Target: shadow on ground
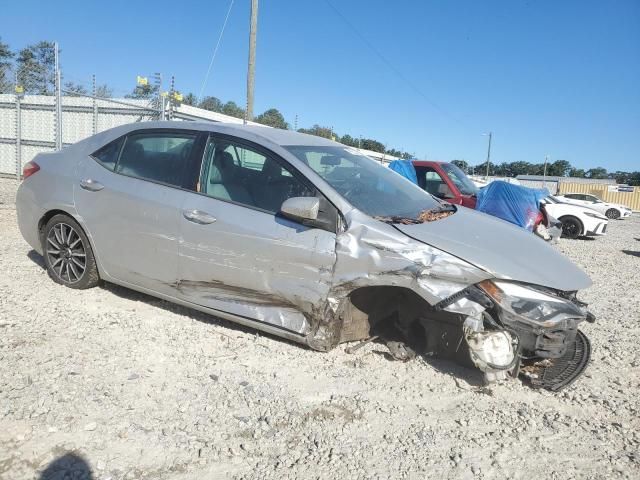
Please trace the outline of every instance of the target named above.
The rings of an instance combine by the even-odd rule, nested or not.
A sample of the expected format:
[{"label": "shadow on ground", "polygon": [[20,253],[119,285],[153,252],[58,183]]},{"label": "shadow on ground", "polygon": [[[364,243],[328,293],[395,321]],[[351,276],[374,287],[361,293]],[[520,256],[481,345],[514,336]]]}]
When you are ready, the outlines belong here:
[{"label": "shadow on ground", "polygon": [[640,251],[622,250],[622,252],[628,255],[639,257],[640,257]]},{"label": "shadow on ground", "polygon": [[66,479],[89,480],[94,480],[93,473],[87,461],[80,456],[73,453],[67,453],[51,462],[40,475],[39,480],[59,480]]},{"label": "shadow on ground", "polygon": [[[99,287],[121,298],[136,302],[142,302],[154,307],[201,322],[208,324],[221,326],[228,329],[250,334],[259,334],[268,338],[300,348],[310,348],[301,344],[242,325],[165,300],[124,287],[106,282],[102,282]],[[451,360],[420,355],[419,358],[431,367],[440,372],[453,377],[466,383],[471,387],[484,387],[483,375],[479,370],[462,366]],[[27,255],[30,260],[43,269],[47,269],[43,257],[32,249]],[[397,362],[389,352],[383,351],[374,351],[376,355],[381,355],[388,360]],[[357,353],[352,355],[353,359],[357,361]],[[376,343],[385,344],[381,341]]]}]

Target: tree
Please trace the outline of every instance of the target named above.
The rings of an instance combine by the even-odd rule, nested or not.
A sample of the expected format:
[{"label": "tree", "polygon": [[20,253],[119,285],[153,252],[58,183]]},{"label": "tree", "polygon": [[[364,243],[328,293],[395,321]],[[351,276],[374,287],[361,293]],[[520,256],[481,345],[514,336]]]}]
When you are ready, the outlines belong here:
[{"label": "tree", "polygon": [[230,101],[223,105],[222,109],[222,113],[231,116],[238,118],[244,118],[245,111],[234,102]]},{"label": "tree", "polygon": [[594,179],[603,179],[607,178],[607,171],[605,168],[599,167],[598,167],[587,170],[585,177],[589,178]]},{"label": "tree", "polygon": [[134,99],[149,99],[157,95],[159,87],[158,85],[152,85],[147,83],[143,85],[136,85],[132,93],[125,95],[125,98]]},{"label": "tree", "polygon": [[206,110],[221,113],[223,108],[223,104],[218,98],[211,96],[207,96],[202,99],[198,105],[198,107]]},{"label": "tree", "polygon": [[547,165],[547,176],[556,176],[563,177],[567,175],[572,168],[571,164],[565,160],[557,160],[552,163]]},{"label": "tree", "polygon": [[10,49],[8,44],[3,43],[0,37],[0,93],[12,93],[13,80],[11,77],[11,67],[14,54]]},{"label": "tree", "polygon": [[191,93],[189,93],[183,97],[182,105],[196,106],[197,100],[194,94],[190,92]]},{"label": "tree", "polygon": [[361,148],[381,153],[385,153],[385,145],[380,142],[373,139],[362,139],[361,144]]},{"label": "tree", "polygon": [[333,133],[331,128],[319,126],[320,125],[316,124],[309,129],[300,128],[297,132],[309,134],[329,139],[333,139]]},{"label": "tree", "polygon": [[18,80],[19,84],[23,86],[26,93],[38,94],[45,95],[53,93],[55,85],[55,58],[54,43],[46,41],[42,41],[36,44],[28,46],[20,51],[16,60],[16,65]]},{"label": "tree", "polygon": [[285,129],[289,129],[289,124],[285,120],[282,114],[276,108],[271,108],[256,117],[254,121],[258,123],[276,128]]},{"label": "tree", "polygon": [[413,158],[415,156],[408,152],[403,152],[401,156],[402,159],[408,160]]},{"label": "tree", "polygon": [[110,98],[113,96],[113,92],[111,88],[110,88],[105,84],[101,85],[96,87],[96,95],[97,97],[106,98]]},{"label": "tree", "polygon": [[396,157],[400,157],[402,156],[402,152],[393,148],[389,149],[387,149],[386,154]]},{"label": "tree", "polygon": [[583,169],[571,168],[569,172],[569,176],[571,177],[580,178],[584,178],[585,176],[585,170]]},{"label": "tree", "polygon": [[462,160],[452,160],[451,163],[455,165],[461,169],[462,171],[467,172],[469,167],[469,166],[466,161]]},{"label": "tree", "polygon": [[353,147],[358,147],[359,143],[359,139],[354,138],[347,134],[346,134],[339,138],[339,142],[345,145]]},{"label": "tree", "polygon": [[80,84],[76,84],[71,81],[65,82],[63,89],[67,91],[62,93],[64,94],[71,95],[76,94],[85,95],[88,93],[86,88]]}]

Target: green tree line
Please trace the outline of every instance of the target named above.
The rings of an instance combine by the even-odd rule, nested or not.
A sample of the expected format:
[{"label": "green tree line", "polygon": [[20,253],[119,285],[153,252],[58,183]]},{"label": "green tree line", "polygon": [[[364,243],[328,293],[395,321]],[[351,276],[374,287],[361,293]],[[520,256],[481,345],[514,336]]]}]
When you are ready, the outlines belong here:
[{"label": "green tree line", "polygon": [[[632,185],[640,185],[640,171],[628,172],[622,171],[608,172],[604,167],[597,167],[586,170],[574,167],[568,160],[557,160],[546,164],[546,175],[551,176],[585,178],[596,179],[615,179],[617,183]],[[489,176],[514,177],[518,175],[541,175],[545,174],[545,167],[544,163],[532,163],[521,161],[513,162],[489,163]],[[453,160],[452,162],[468,174],[485,175],[487,170],[487,162],[475,165],[469,165],[465,160]]]},{"label": "green tree line", "polygon": [[[54,75],[54,43],[49,41],[41,41],[15,51],[0,38],[0,93],[13,93],[16,82],[23,87],[26,94],[50,95],[54,93],[55,82]],[[608,172],[604,167],[597,167],[586,170],[573,167],[568,160],[557,160],[546,165],[547,176],[566,176],[598,179],[615,178],[617,182],[632,185],[640,185],[640,172]],[[349,134],[339,135],[332,128],[316,124],[308,128],[298,128],[300,132],[335,140],[347,146],[357,147],[406,159],[413,158],[412,154],[393,148],[387,148],[384,143],[372,138],[353,137]],[[189,105],[239,118],[244,118],[246,110],[233,101],[223,102],[214,96],[208,96],[198,100],[192,92],[183,97],[183,103]],[[514,177],[521,174],[542,175],[544,171],[544,164],[515,161],[497,164],[489,163],[489,174],[495,176]],[[276,128],[287,129],[292,128],[277,108],[270,108],[253,118],[256,122]],[[158,95],[158,87],[151,84],[137,85],[125,98],[150,99]],[[468,173],[486,174],[486,162],[476,165],[470,165],[462,159],[452,161]],[[63,92],[68,95],[89,93],[85,85],[64,80]],[[96,92],[97,96],[107,98],[113,95],[113,90],[106,85],[98,85]]]}]

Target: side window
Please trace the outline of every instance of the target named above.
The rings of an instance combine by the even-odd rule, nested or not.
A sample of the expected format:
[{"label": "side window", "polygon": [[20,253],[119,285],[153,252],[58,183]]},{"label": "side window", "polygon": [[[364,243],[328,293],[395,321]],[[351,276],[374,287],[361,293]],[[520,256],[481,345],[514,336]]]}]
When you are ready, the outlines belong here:
[{"label": "side window", "polygon": [[127,136],[115,170],[118,173],[134,177],[163,183],[174,186],[181,186],[182,173],[193,148],[195,140],[195,135],[179,133],[140,133]]},{"label": "side window", "polygon": [[112,171],[114,170],[118,157],[121,148],[124,141],[124,136],[118,139],[113,141],[92,154],[91,155],[96,161],[106,168]]},{"label": "side window", "polygon": [[429,193],[435,196],[440,196],[445,192],[441,192],[443,184],[446,188],[446,184],[439,174],[436,171],[429,167],[415,167],[418,175],[419,186]]},{"label": "side window", "polygon": [[566,194],[565,197],[571,199],[578,200],[580,196],[581,195],[573,194]]},{"label": "side window", "polygon": [[279,211],[282,204],[287,198],[306,196],[315,196],[316,192],[273,158],[241,144],[220,139],[210,138],[205,149],[199,187],[200,192],[214,198],[233,202],[275,213]]}]

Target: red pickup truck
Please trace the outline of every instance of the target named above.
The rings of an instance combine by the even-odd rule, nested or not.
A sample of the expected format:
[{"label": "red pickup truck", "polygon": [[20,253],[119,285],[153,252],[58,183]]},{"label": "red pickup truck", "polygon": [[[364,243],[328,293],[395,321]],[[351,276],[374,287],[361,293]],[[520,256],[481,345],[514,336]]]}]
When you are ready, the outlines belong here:
[{"label": "red pickup truck", "polygon": [[476,199],[478,188],[461,169],[452,163],[414,160],[413,163],[417,175],[418,185],[429,193],[450,203],[462,205],[474,209],[476,205]]}]

